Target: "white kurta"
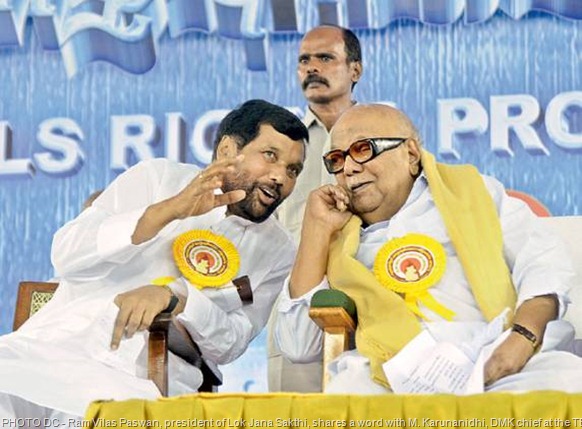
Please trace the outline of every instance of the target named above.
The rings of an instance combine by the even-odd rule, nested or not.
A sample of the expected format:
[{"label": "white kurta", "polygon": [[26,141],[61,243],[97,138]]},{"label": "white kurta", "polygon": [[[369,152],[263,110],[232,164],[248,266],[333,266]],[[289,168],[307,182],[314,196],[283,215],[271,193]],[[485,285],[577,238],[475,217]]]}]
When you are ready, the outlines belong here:
[{"label": "white kurta", "polygon": [[[269,313],[293,262],[295,247],[290,237],[273,217],[259,225],[235,216],[225,216],[225,208],[218,208],[202,216],[171,222],[152,239],[139,245],[131,245],[131,236],[139,219],[149,205],[176,195],[193,179],[199,170],[193,166],[158,159],[138,164],[117,178],[92,206],[57,232],[53,241],[52,259],[57,273],[62,280],[53,299],[16,332],[0,338],[0,391],[43,406],[81,416],[91,400],[101,399],[154,398],[160,395],[154,384],[145,378],[147,364],[146,333],[138,333],[130,340],[124,339],[116,352],[109,349],[117,307],[112,302],[117,294],[148,284],[160,276],[180,276],[172,256],[172,244],[175,236],[192,229],[208,229],[229,239],[238,249],[241,261],[237,276],[248,275],[253,289],[254,304],[243,306],[236,293],[187,287],[188,295],[185,309],[179,318],[198,345],[204,357],[212,363],[225,364],[239,357],[266,323]],[[171,355],[170,368],[170,393],[180,393],[195,390],[201,382],[200,371]]]},{"label": "white kurta", "polygon": [[[420,305],[421,310],[431,322],[422,324],[437,340],[459,342],[469,339],[474,331],[485,325],[485,320],[472,293],[459,260],[431,194],[424,173],[416,181],[407,202],[391,220],[372,225],[361,231],[360,244],[356,258],[370,269],[379,250],[387,241],[413,232],[431,236],[443,245],[447,256],[447,267],[442,279],[429,290],[438,302],[455,312],[454,322],[447,322],[427,308]],[[559,315],[563,316],[568,302],[567,293],[571,286],[574,274],[568,255],[558,236],[540,225],[539,220],[522,201],[507,196],[502,185],[493,178],[483,176],[487,187],[497,207],[503,234],[505,259],[510,269],[518,297],[517,305],[532,297],[549,294],[557,294],[560,304]],[[544,337],[542,352],[535,355],[521,373],[499,380],[490,389],[508,390],[554,388],[563,390],[582,389],[582,360],[568,353],[553,351],[567,349],[574,336],[573,328],[566,321],[554,321],[549,324]],[[321,284],[302,297],[291,299],[286,284],[279,305],[279,318],[276,330],[276,338],[284,354],[292,361],[307,362],[321,359],[322,332],[308,317],[308,305],[315,291],[329,287],[325,278]],[[332,391],[370,392],[375,393],[383,390],[361,374],[369,374],[367,359],[350,351],[333,364],[338,373],[337,380],[330,385]],[[562,370],[549,377],[533,370],[546,371],[550,366],[553,371]]]}]

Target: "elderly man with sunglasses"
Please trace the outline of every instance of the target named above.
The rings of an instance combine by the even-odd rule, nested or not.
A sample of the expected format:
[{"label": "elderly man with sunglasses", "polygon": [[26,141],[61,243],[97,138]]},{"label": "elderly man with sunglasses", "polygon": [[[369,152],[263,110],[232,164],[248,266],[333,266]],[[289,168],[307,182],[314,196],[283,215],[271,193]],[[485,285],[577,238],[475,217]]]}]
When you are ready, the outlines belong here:
[{"label": "elderly man with sunglasses", "polygon": [[408,117],[392,107],[379,105],[360,105],[349,109],[337,122],[332,133],[332,149],[323,156],[328,173],[335,175],[337,185],[326,185],[312,192],[308,200],[298,254],[280,303],[276,336],[282,351],[292,361],[306,362],[321,359],[321,331],[308,317],[309,302],[315,292],[330,287],[344,291],[355,301],[358,313],[357,350],[345,353],[332,363],[332,379],[326,391],[334,393],[383,393],[392,391],[382,366],[420,334],[429,334],[434,341],[452,343],[461,347],[475,340],[489,322],[506,317],[507,331],[498,323],[498,332],[488,330],[493,352],[484,365],[484,387],[486,391],[540,389],[575,391],[582,389],[582,359],[566,351],[573,338],[573,327],[558,319],[564,314],[573,277],[569,259],[557,237],[538,227],[537,218],[522,201],[507,197],[502,185],[493,178],[480,175],[473,166],[453,166],[437,163],[432,155],[422,149],[419,135]]}]

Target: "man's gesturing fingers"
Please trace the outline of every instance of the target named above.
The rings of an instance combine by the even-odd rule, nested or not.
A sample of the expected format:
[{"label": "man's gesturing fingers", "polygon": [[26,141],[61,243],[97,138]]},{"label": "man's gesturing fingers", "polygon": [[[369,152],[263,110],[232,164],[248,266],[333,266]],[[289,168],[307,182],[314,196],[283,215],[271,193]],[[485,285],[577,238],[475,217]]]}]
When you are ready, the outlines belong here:
[{"label": "man's gesturing fingers", "polygon": [[242,155],[237,157],[216,161],[200,173],[179,193],[175,196],[166,201],[170,208],[171,207],[177,218],[182,219],[187,217],[201,215],[211,210],[216,207],[237,202],[245,198],[244,191],[233,191],[232,195],[225,196],[215,195],[214,191],[222,187],[225,175],[230,174],[235,174],[238,170],[238,165],[243,158]]},{"label": "man's gesturing fingers", "polygon": [[131,313],[130,307],[122,307],[118,301],[119,296],[115,298],[115,302],[120,308],[116,319],[114,325],[113,333],[111,343],[111,349],[115,350],[118,348],[122,338],[124,334],[126,325]]},{"label": "man's gesturing fingers", "polygon": [[155,316],[164,310],[168,306],[172,293],[167,290],[158,286],[147,285],[119,295],[114,299],[114,303],[120,308],[115,322],[111,342],[111,349],[117,349],[123,337],[131,338],[135,332],[149,328]]},{"label": "man's gesturing fingers", "polygon": [[235,191],[230,191],[223,194],[217,195],[214,196],[214,207],[233,204],[243,200],[246,196],[246,192],[243,190],[233,190]]},{"label": "man's gesturing fingers", "polygon": [[212,181],[215,179],[222,181],[222,177],[226,174],[233,174],[237,172],[239,167],[240,163],[244,157],[243,155],[236,156],[238,157],[224,159],[211,163],[207,168],[203,170],[195,177],[193,181],[203,182]]}]

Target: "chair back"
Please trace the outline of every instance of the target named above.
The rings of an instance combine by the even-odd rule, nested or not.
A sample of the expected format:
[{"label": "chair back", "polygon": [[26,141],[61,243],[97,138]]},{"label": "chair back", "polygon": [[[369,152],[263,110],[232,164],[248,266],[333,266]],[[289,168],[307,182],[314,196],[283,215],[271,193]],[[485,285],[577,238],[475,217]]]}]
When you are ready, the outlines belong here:
[{"label": "chair back", "polygon": [[552,215],[548,208],[540,201],[536,198],[524,192],[509,189],[505,192],[510,196],[522,200],[529,205],[530,209],[539,217],[551,217]]},{"label": "chair back", "polygon": [[13,330],[17,330],[26,320],[33,315],[49,301],[51,300],[59,283],[47,282],[24,281],[19,283],[13,326]]},{"label": "chair back", "polygon": [[574,325],[576,332],[576,338],[582,338],[582,216],[556,216],[554,217],[543,218],[542,222],[559,234],[565,244],[572,259],[573,265],[576,272],[576,279],[569,295],[571,302],[564,318]]}]

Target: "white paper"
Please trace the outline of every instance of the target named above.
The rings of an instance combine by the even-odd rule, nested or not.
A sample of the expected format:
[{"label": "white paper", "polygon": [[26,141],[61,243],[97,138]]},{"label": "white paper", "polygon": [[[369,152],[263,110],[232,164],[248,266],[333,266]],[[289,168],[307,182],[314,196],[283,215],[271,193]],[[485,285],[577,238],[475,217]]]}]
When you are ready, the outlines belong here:
[{"label": "white paper", "polygon": [[466,386],[474,368],[474,363],[457,347],[451,343],[437,343],[428,332],[424,331],[412,341],[393,358],[384,364],[383,368],[392,389],[396,393],[452,393],[461,394],[465,393]]},{"label": "white paper", "polygon": [[483,371],[485,363],[499,344],[505,339],[507,335],[501,335],[507,313],[505,311],[475,334],[470,342],[457,345],[447,342],[437,343],[428,331],[424,331],[407,344],[399,353],[383,365],[383,369],[394,393],[440,393],[469,394],[482,393],[484,389]]}]

